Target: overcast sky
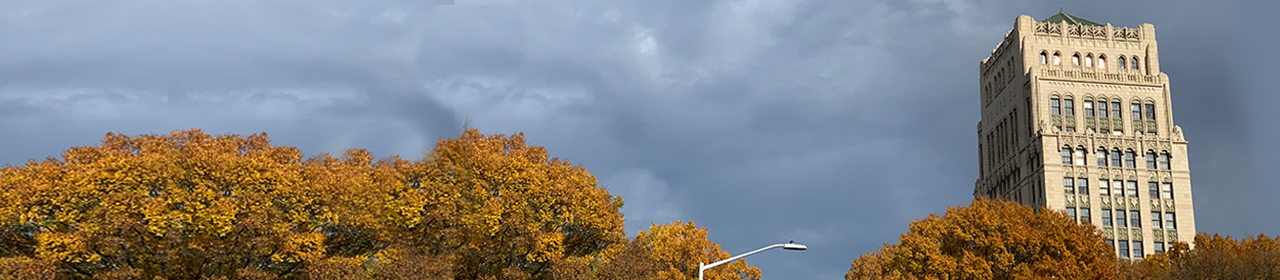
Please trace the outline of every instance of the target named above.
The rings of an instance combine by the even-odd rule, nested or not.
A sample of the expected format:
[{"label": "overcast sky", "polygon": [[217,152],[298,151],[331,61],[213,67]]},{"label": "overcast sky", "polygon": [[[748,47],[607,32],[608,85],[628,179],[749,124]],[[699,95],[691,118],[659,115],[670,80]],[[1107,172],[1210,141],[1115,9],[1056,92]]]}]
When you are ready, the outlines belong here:
[{"label": "overcast sky", "polygon": [[770,252],[747,259],[762,269],[766,279],[837,279],[856,257],[897,239],[911,221],[970,201],[977,170],[978,67],[1022,13],[1041,20],[1063,9],[1074,16],[1117,26],[1156,25],[1162,69],[1170,75],[1176,120],[1188,138],[1198,231],[1233,235],[1280,234],[1280,193],[1274,179],[1260,176],[1280,170],[1276,113],[1279,32],[1275,32],[1272,1],[852,1],[715,1],[659,0],[624,2],[575,0],[513,5],[500,1],[443,5],[384,1],[0,1],[0,164],[22,164],[26,159],[56,156],[70,146],[97,145],[108,130],[131,135],[197,128],[213,134],[268,133],[276,145],[299,146],[307,155],[365,147],[380,157],[395,154],[418,160],[440,138],[455,137],[466,123],[490,134],[524,132],[529,142],[589,169],[611,193],[623,195],[629,236],[653,223],[688,219],[710,228],[710,237],[734,254],[790,239],[810,246],[807,252]]}]

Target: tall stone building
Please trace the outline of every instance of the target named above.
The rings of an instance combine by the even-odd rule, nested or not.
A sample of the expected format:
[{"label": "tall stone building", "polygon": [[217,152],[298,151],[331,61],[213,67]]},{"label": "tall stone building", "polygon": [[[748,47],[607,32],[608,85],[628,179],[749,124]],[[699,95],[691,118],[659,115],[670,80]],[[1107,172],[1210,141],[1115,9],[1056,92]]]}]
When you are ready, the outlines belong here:
[{"label": "tall stone building", "polygon": [[1174,124],[1169,77],[1161,72],[1154,26],[1149,24],[1131,28],[1099,24],[1059,12],[1041,22],[1023,14],[1016,19],[1015,26],[980,65],[981,119],[978,125],[980,172],[974,191],[975,197],[1001,198],[1058,211],[1064,211],[1074,219],[1100,227],[1121,258],[1138,258],[1165,250],[1173,241],[1189,241],[1196,233],[1186,145],[1181,129]]}]

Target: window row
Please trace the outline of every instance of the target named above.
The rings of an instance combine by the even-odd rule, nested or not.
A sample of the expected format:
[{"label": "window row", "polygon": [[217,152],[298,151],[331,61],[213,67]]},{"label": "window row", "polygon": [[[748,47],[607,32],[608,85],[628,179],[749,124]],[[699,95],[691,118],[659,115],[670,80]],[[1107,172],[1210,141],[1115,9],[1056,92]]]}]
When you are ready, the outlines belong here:
[{"label": "window row", "polygon": [[[1136,241],[1118,240],[1118,244],[1116,240],[1106,240],[1107,244],[1112,246],[1113,249],[1118,249],[1120,257],[1129,258],[1144,258],[1143,241]],[[1162,242],[1153,242],[1153,253],[1159,254],[1164,252],[1166,243]],[[1130,247],[1132,247],[1132,256],[1130,253]]]},{"label": "window row", "polygon": [[[1138,185],[1138,181],[1130,181],[1099,179],[1097,188],[1099,196],[1134,197],[1139,197]],[[1090,188],[1088,178],[1080,178],[1064,177],[1063,182],[1064,193],[1069,194],[1090,195]],[[1145,198],[1154,199],[1173,199],[1172,192],[1172,183],[1166,182],[1162,183],[1154,182],[1148,182],[1148,196]]]},{"label": "window row", "polygon": [[[1105,147],[1099,147],[1096,151],[1096,166],[1103,166],[1136,168],[1136,153],[1131,149],[1127,149],[1122,153],[1119,148],[1113,148],[1109,150]],[[1169,152],[1163,150],[1158,154],[1153,150],[1147,150],[1144,156],[1146,169],[1171,170],[1171,156]],[[1088,153],[1084,146],[1078,146],[1074,149],[1069,146],[1063,146],[1061,150],[1062,164],[1067,165],[1086,165],[1086,158]]]},{"label": "window row", "polygon": [[[1141,222],[1140,212],[1136,210],[1109,210],[1103,209],[1100,213],[1100,221],[1102,226],[1129,227],[1142,227]],[[1152,211],[1150,214],[1151,228],[1176,229],[1176,213]],[[1074,219],[1074,208],[1067,208],[1069,216]],[[1088,208],[1081,208],[1082,214],[1088,214]],[[1088,222],[1088,220],[1083,221]]]},{"label": "window row", "polygon": [[[1101,99],[1096,102],[1090,98],[1086,98],[1082,104],[1085,116],[1091,116],[1121,118],[1123,108],[1120,101],[1117,98],[1109,102]],[[1154,102],[1150,100],[1140,103],[1137,99],[1130,102],[1130,117],[1135,120],[1142,119],[1154,120],[1156,115]],[[1050,110],[1052,115],[1075,115],[1075,104],[1073,98],[1060,98],[1054,95],[1050,100]]]},{"label": "window row", "polygon": [[[1104,70],[1108,67],[1106,54],[1098,55],[1095,66],[1094,54],[1087,54],[1082,57],[1079,53],[1074,53],[1071,58],[1071,66],[1080,67],[1083,60],[1083,67],[1095,67]],[[1140,61],[1137,55],[1133,55],[1128,59],[1122,55],[1116,60],[1118,69],[1125,69],[1127,68],[1135,70],[1139,69]],[[1041,64],[1049,64],[1051,61],[1053,65],[1062,65],[1062,54],[1055,51],[1052,55],[1052,60],[1050,60],[1050,56],[1047,51],[1042,51],[1039,56]]]}]

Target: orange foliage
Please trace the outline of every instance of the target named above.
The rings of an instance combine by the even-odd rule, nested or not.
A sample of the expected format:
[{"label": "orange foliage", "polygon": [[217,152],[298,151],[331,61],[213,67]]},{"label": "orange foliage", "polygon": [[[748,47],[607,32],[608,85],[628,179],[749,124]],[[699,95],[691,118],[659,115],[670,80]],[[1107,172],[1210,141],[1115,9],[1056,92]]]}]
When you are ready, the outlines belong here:
[{"label": "orange foliage", "polygon": [[879,251],[865,254],[855,260],[845,278],[853,279],[1115,279],[1115,257],[1099,231],[1091,225],[1075,223],[1062,213],[1035,209],[1009,201],[978,199],[969,207],[952,207],[941,217],[932,214],[928,217],[911,223],[909,232],[902,235],[898,244],[887,244]]},{"label": "orange foliage", "polygon": [[[687,277],[690,260],[674,261],[671,256],[696,252],[707,262],[725,254],[691,223],[657,227],[628,243],[622,230],[621,198],[610,195],[585,168],[549,156],[544,148],[525,144],[523,135],[486,136],[471,128],[456,139],[442,139],[423,161],[410,162],[395,156],[376,161],[366,150],[350,149],[340,159],[324,154],[306,159],[295,147],[273,146],[265,134],[210,136],[198,130],[176,131],[166,136],[148,135],[129,137],[108,132],[101,145],[69,148],[60,158],[0,168],[0,274],[35,280],[39,277],[126,279],[550,279],[554,274],[575,269],[592,279],[615,275],[608,269],[625,265],[592,266],[604,260],[620,259],[619,252],[656,251],[640,261],[656,261]],[[743,263],[732,271],[753,271]]]},{"label": "orange foliage", "polygon": [[1192,250],[1185,242],[1174,243],[1170,250],[1147,258],[1142,261],[1120,266],[1122,279],[1162,279],[1185,280],[1212,279],[1280,279],[1280,237],[1269,237],[1261,234],[1256,237],[1237,240],[1230,237],[1200,233],[1195,238],[1196,247]]}]

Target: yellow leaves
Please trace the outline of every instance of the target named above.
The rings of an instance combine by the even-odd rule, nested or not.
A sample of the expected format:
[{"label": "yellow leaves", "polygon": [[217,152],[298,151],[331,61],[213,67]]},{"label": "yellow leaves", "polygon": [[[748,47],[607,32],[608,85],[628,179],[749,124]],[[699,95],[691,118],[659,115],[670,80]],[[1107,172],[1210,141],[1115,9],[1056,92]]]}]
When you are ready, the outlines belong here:
[{"label": "yellow leaves", "polygon": [[[523,135],[486,135],[467,129],[456,139],[441,139],[425,160],[412,162],[394,156],[377,161],[367,150],[348,149],[340,159],[323,154],[303,160],[301,152],[293,147],[272,146],[266,134],[211,136],[196,129],[160,135],[123,136],[109,132],[99,146],[73,147],[63,152],[63,160],[30,161],[26,166],[0,168],[0,227],[29,238],[0,239],[12,248],[34,248],[14,255],[40,261],[59,260],[65,278],[120,277],[183,279],[265,277],[335,277],[345,279],[446,279],[519,278],[548,279],[560,271],[589,271],[600,279],[632,279],[634,273],[657,277],[659,263],[672,277],[696,274],[696,260],[710,261],[729,257],[691,222],[653,227],[644,239],[626,243],[622,229],[621,198],[609,194],[585,168],[549,156],[545,148],[527,145]],[[758,278],[758,271],[738,261],[709,279],[728,279],[738,273]],[[15,260],[9,255],[0,255],[0,262]]]},{"label": "yellow leaves", "polygon": [[35,235],[39,246],[36,251],[36,254],[39,258],[44,259],[55,260],[63,262],[90,262],[99,260],[99,256],[89,251],[89,246],[84,238],[75,234],[46,232]]},{"label": "yellow leaves", "polygon": [[919,278],[1006,279],[1037,278],[1113,278],[1115,257],[1098,230],[1089,224],[1078,225],[1061,213],[1044,210],[1037,212],[1028,207],[1006,201],[978,199],[969,207],[950,207],[944,216],[933,215],[911,223],[909,232],[902,235],[898,244],[887,244],[877,252],[866,254],[854,261],[845,279],[896,279]]}]

